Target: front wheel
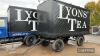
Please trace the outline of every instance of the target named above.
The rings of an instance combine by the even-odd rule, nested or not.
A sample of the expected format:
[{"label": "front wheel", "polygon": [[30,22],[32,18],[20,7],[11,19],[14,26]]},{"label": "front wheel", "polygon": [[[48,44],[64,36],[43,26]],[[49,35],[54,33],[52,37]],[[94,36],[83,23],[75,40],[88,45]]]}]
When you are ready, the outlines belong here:
[{"label": "front wheel", "polygon": [[64,48],[64,43],[62,39],[56,39],[58,40],[54,40],[54,41],[51,45],[52,50],[57,51],[55,52],[59,52],[63,50]]},{"label": "front wheel", "polygon": [[36,44],[37,40],[36,36],[32,35],[33,36],[28,36],[24,39],[26,40],[24,41],[27,46],[31,46],[35,44]]},{"label": "front wheel", "polygon": [[77,36],[76,38],[76,42],[78,46],[82,46],[84,43],[84,39],[85,41],[84,36]]}]

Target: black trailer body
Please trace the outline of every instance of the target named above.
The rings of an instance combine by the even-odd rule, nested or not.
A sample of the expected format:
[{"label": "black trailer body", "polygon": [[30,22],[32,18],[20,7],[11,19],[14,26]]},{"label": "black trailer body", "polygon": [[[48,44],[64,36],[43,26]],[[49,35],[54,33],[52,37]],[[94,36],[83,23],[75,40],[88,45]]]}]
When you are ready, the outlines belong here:
[{"label": "black trailer body", "polygon": [[89,14],[90,16],[89,10],[82,8],[78,6],[74,6],[74,5],[59,1],[55,0],[48,0],[42,3],[38,6],[38,17],[37,15],[39,23],[38,26],[38,31],[39,31],[41,36],[48,38],[54,38],[62,36],[75,36],[84,35],[89,33]]},{"label": "black trailer body", "polygon": [[37,26],[36,28],[37,16],[37,10],[35,9],[26,8],[14,6],[9,6],[8,11],[8,24],[9,32],[25,32],[36,31],[36,30]]}]

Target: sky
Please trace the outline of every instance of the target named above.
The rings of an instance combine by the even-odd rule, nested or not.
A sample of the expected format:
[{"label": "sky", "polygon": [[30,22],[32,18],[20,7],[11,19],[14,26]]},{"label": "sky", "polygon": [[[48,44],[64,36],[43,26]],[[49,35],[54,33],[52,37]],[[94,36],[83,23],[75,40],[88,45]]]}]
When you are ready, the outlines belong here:
[{"label": "sky", "polygon": [[[39,3],[38,0],[0,0],[0,17],[7,17],[7,10],[9,6],[16,6],[28,8],[36,9]],[[84,5],[88,2],[94,1],[97,2],[99,0],[61,0],[61,1],[72,4],[77,6],[84,7]],[[43,1],[45,0],[41,0],[39,1]]]}]

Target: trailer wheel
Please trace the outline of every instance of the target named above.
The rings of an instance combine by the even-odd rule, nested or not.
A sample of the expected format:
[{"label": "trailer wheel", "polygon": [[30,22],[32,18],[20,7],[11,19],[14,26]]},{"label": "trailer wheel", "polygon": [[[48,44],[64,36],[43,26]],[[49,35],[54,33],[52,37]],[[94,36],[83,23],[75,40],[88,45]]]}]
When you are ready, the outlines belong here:
[{"label": "trailer wheel", "polygon": [[36,36],[32,35],[33,36],[27,36],[25,40],[25,44],[28,46],[32,46],[32,45],[36,44],[37,40]]},{"label": "trailer wheel", "polygon": [[66,43],[68,43],[68,39],[69,41],[70,36],[66,36],[68,37],[63,38],[63,42]]},{"label": "trailer wheel", "polygon": [[49,40],[45,40],[41,42],[41,45],[44,46],[48,46],[50,42]]},{"label": "trailer wheel", "polygon": [[62,51],[64,47],[64,43],[62,39],[58,39],[54,41],[51,45],[52,50],[53,50],[57,52],[58,52]]},{"label": "trailer wheel", "polygon": [[84,43],[84,39],[85,41],[84,36],[79,36],[76,38],[76,42],[78,46],[82,46]]}]

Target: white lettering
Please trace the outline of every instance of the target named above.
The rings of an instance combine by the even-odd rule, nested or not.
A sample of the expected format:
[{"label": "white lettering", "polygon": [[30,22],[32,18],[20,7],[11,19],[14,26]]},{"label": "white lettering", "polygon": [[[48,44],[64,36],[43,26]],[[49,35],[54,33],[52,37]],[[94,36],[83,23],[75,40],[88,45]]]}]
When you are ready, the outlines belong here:
[{"label": "white lettering", "polygon": [[83,27],[81,28],[87,28],[86,23],[85,21],[83,24]]},{"label": "white lettering", "polygon": [[62,9],[64,5],[60,4],[59,5],[59,11],[60,9],[59,13],[59,17],[57,18],[62,18]]},{"label": "white lettering", "polygon": [[71,8],[72,7],[68,7],[66,6],[67,11],[68,13],[66,17],[66,20],[70,14]]},{"label": "white lettering", "polygon": [[15,21],[21,21],[21,11],[23,10],[19,9],[15,9],[17,12],[17,20]]},{"label": "white lettering", "polygon": [[32,23],[33,25],[33,29],[30,31],[37,31],[36,28],[36,21],[29,20],[28,24]]},{"label": "white lettering", "polygon": [[37,19],[36,15],[37,13],[38,12],[34,12],[33,15],[33,17]]},{"label": "white lettering", "polygon": [[81,21],[77,21],[77,28],[81,28]]},{"label": "white lettering", "polygon": [[29,11],[24,11],[26,12],[28,17],[26,18],[27,19],[22,21],[28,21],[29,18],[32,18],[30,16],[32,12],[32,11],[27,12]]},{"label": "white lettering", "polygon": [[73,16],[77,16],[78,13],[76,8],[73,8],[72,10],[72,14]]},{"label": "white lettering", "polygon": [[75,31],[74,28],[74,20],[76,23],[76,19],[68,19],[68,24],[70,20],[71,22],[71,29],[68,31]]}]

